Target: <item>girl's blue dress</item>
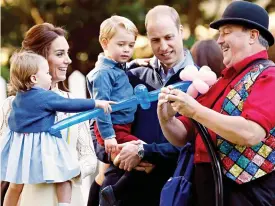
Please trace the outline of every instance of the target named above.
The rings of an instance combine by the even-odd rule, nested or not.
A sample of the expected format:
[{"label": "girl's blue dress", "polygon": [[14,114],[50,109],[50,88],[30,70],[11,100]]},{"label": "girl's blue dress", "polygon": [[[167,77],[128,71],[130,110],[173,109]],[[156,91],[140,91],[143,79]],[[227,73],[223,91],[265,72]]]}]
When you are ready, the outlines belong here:
[{"label": "girl's blue dress", "polygon": [[19,184],[27,184],[50,183],[67,181],[80,174],[80,170],[78,162],[76,158],[73,158],[66,142],[63,138],[58,138],[49,134],[48,132],[32,133],[21,133],[13,132],[8,127],[7,132],[2,141],[1,146],[1,180]]},{"label": "girl's blue dress", "polygon": [[61,134],[54,136],[47,132],[50,127],[55,122],[56,109],[63,112],[78,112],[94,108],[94,100],[80,99],[68,99],[60,96],[53,92],[44,90],[40,88],[34,88],[27,92],[18,93],[12,104],[12,110],[9,119],[9,126],[1,139],[1,180],[17,184],[27,184],[50,183],[63,182],[71,179],[80,174],[79,164],[76,158],[72,155],[65,138],[61,138]]}]

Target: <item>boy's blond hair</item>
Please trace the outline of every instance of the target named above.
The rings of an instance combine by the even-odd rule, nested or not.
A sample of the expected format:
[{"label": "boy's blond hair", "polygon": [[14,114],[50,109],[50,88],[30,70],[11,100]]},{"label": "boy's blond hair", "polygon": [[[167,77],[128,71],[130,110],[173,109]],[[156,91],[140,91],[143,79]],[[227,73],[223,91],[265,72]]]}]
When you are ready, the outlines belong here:
[{"label": "boy's blond hair", "polygon": [[133,33],[135,37],[136,38],[138,34],[138,30],[136,26],[135,26],[133,22],[126,18],[121,16],[120,16],[115,15],[103,21],[100,26],[99,42],[100,42],[101,44],[104,39],[110,40],[114,35],[118,26],[125,28],[127,31]]},{"label": "boy's blond hair", "polygon": [[20,52],[15,52],[12,56],[10,62],[11,63],[10,70],[10,84],[14,91],[26,91],[30,89],[33,85],[33,84],[31,80],[31,76],[36,74],[38,72],[39,66],[41,63],[41,61],[46,60],[43,56],[37,54],[29,51],[22,51]]}]

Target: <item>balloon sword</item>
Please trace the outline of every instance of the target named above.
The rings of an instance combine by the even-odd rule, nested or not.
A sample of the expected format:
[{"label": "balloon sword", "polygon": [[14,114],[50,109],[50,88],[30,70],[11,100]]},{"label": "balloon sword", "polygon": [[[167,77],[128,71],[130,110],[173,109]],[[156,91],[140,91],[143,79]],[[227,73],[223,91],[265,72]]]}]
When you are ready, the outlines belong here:
[{"label": "balloon sword", "polygon": [[[127,99],[125,99],[115,104],[111,105],[112,109],[112,113],[113,112],[128,108],[135,106],[139,104],[142,108],[143,109],[149,109],[151,105],[151,102],[157,101],[158,97],[159,92],[160,94],[160,89],[159,89],[149,92],[148,91],[145,85],[141,84],[138,84],[134,89],[134,93],[136,94]],[[63,129],[67,128],[71,126],[87,120],[95,118],[101,115],[105,115],[103,109],[94,109],[88,111],[82,112],[62,120],[53,125],[49,130],[49,134],[54,134],[58,132]],[[181,90],[182,91],[186,92],[189,86],[192,82],[190,81],[183,81],[185,82],[180,82],[170,85],[172,88]]]}]

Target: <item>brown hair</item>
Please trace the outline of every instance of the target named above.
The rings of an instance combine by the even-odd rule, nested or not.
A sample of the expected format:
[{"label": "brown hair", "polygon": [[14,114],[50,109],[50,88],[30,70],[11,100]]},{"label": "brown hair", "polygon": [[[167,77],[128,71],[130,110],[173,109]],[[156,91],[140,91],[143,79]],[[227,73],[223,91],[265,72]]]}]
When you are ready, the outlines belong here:
[{"label": "brown hair", "polygon": [[[32,27],[27,31],[24,39],[22,43],[22,50],[31,51],[32,51],[40,55],[41,55],[47,59],[48,58],[48,54],[51,44],[56,38],[60,36],[64,36],[64,38],[67,34],[67,33],[64,29],[60,27],[56,27],[53,25],[49,23],[42,23],[44,24],[39,24]],[[64,82],[59,82],[58,84],[60,89],[67,91],[68,91],[67,87],[65,86]]]},{"label": "brown hair", "polygon": [[116,32],[116,28],[119,26],[123,27],[124,28],[129,32],[133,33],[133,34],[135,37],[136,38],[138,34],[138,30],[136,26],[135,26],[133,22],[126,18],[121,16],[119,16],[115,15],[105,20],[101,23],[100,28],[99,42],[102,43],[103,39],[105,39],[109,40],[113,37]]},{"label": "brown hair", "polygon": [[179,15],[177,11],[172,7],[165,5],[158,5],[151,9],[150,9],[146,15],[145,20],[145,28],[147,29],[148,22],[150,17],[154,17],[158,15],[162,16],[163,15],[167,15],[171,17],[171,18],[174,22],[177,29],[179,29],[181,25],[181,23]]},{"label": "brown hair", "polygon": [[195,43],[190,50],[193,57],[195,63],[200,67],[204,66],[205,65],[210,67],[212,71],[216,73],[217,77],[221,76],[221,71],[225,68],[223,64],[223,57],[221,49],[218,44],[215,40],[203,40]]},{"label": "brown hair", "polygon": [[30,89],[33,85],[33,84],[31,80],[31,76],[36,74],[42,61],[46,61],[46,59],[42,56],[32,52],[25,51],[21,52],[15,52],[11,58],[10,63],[11,61],[10,72],[10,84],[14,91],[26,91]]}]

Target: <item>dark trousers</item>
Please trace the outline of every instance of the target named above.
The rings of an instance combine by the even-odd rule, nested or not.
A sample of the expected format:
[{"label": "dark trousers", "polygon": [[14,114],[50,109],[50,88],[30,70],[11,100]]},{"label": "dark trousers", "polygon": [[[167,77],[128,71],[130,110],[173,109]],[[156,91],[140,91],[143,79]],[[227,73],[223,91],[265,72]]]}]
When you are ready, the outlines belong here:
[{"label": "dark trousers", "polygon": [[[245,184],[239,185],[226,177],[223,178],[224,188],[224,206],[275,206],[275,171],[262,177]],[[194,179],[194,189],[195,199],[197,202],[196,206],[215,206],[215,186],[212,171],[211,165],[208,163],[202,163],[200,164],[196,164],[195,168]]]},{"label": "dark trousers", "polygon": [[[169,176],[162,170],[161,171],[156,167],[151,173],[144,175],[144,172],[132,171],[126,175],[131,183],[127,187],[123,188],[125,194],[122,199],[120,199],[121,203],[120,206],[159,206],[160,194],[162,188],[165,182],[168,180]],[[111,164],[111,166],[107,170],[105,174],[105,179],[103,183],[102,188],[108,185],[114,185],[124,174],[125,176],[125,171],[120,169],[116,167]]]}]

